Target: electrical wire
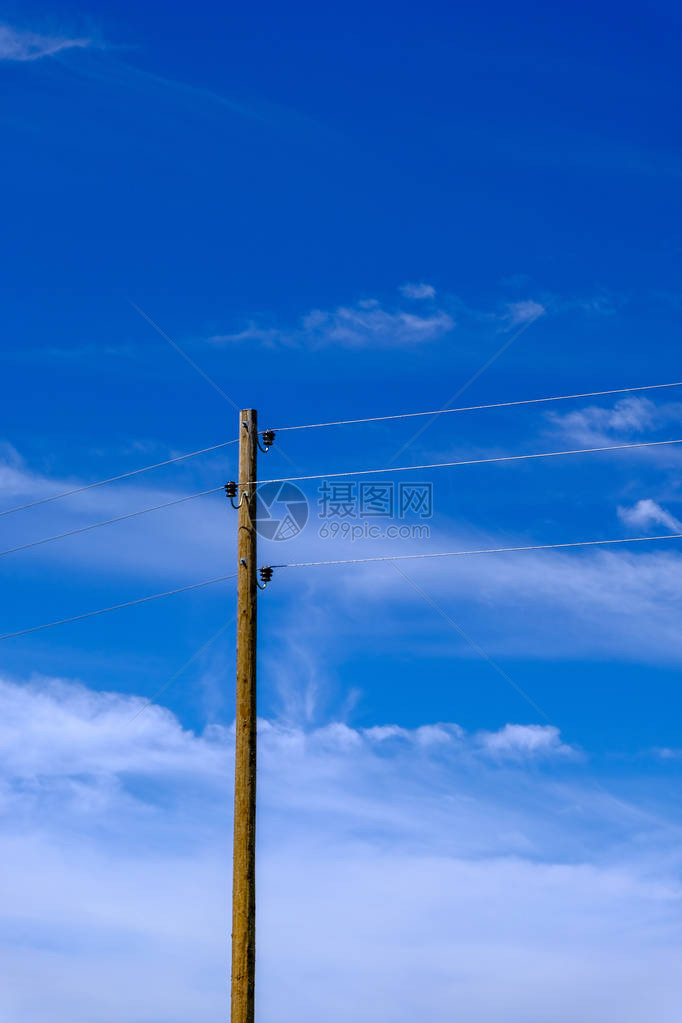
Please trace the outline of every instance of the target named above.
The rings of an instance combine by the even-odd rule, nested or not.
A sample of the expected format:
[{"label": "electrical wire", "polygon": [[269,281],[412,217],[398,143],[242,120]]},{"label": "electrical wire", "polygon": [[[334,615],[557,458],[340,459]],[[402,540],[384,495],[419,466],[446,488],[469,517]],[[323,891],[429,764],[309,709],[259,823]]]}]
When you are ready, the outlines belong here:
[{"label": "electrical wire", "polygon": [[412,560],[470,556],[487,554],[510,553],[611,545],[648,542],[677,539],[682,539],[682,533],[666,535],[602,540],[596,540],[536,545],[493,548],[432,553],[422,553],[348,559],[279,564],[268,566],[273,569],[303,568],[323,566],[331,566]]},{"label": "electrical wire", "polygon": [[[270,483],[292,482],[408,471],[517,461],[601,452],[645,448],[682,443],[682,438],[658,441],[640,442],[589,448],[504,456],[496,456],[480,459],[471,459],[448,462],[358,470],[301,476],[287,477],[258,481],[247,481],[244,486],[253,485],[260,486]],[[222,491],[224,487],[220,486],[194,494],[185,496],[154,506],[132,512],[106,520],[86,525],[51,536],[32,541],[0,551],[0,557],[25,550],[68,537],[113,524],[151,512],[160,510],[201,497]]]},{"label": "electrical wire", "polygon": [[[655,536],[571,542],[551,544],[493,548],[447,552],[409,554],[373,557],[277,564],[268,567],[276,569],[304,568],[326,566],[338,566],[384,562],[470,556],[488,554],[525,552],[649,542],[677,539],[682,539],[682,533]],[[69,624],[92,617],[226,581],[236,578],[236,572],[228,575],[213,578],[107,607],[0,635],[0,641],[18,637],[61,625]]]},{"label": "electrical wire", "polygon": [[274,432],[311,429],[378,422],[462,412],[511,407],[593,397],[597,397],[677,387],[682,386],[682,381],[652,385],[648,385],[556,396],[477,405],[428,411],[413,412],[382,416],[288,426],[274,428]]},{"label": "electrical wire", "polygon": [[[682,386],[682,381],[653,385],[649,385],[574,394],[513,401],[401,414],[279,427],[274,432],[279,432],[369,423],[461,412],[519,406],[591,397],[598,397]],[[107,478],[7,509],[0,509],[0,517],[22,511],[84,492],[97,487],[124,480],[148,471],[163,467],[237,443],[236,439],[216,444]],[[262,434],[268,431],[258,431]]]},{"label": "electrical wire", "polygon": [[138,510],[106,520],[90,524],[47,537],[32,541],[0,551],[0,557],[25,550],[101,527],[113,524],[151,512],[160,510],[223,490],[222,486],[188,495],[154,506]]},{"label": "electrical wire", "polygon": [[163,461],[78,487],[70,490],[36,500],[29,503],[0,511],[0,517],[81,493],[90,489],[114,482],[118,482],[148,471],[166,466],[174,463],[228,446],[237,442],[236,440],[230,440],[168,459]]},{"label": "electrical wire", "polygon": [[497,463],[564,456],[652,447],[682,443],[682,439],[677,439],[643,442],[637,442],[588,448],[503,456],[496,456],[478,459],[468,459],[449,462],[424,464],[394,467],[386,467],[362,470],[351,470],[339,472],[289,477],[281,477],[274,479],[255,481],[248,481],[244,485],[254,485],[261,486],[268,483],[293,482],[344,477],[440,468]]},{"label": "electrical wire", "polygon": [[[401,414],[279,427],[273,432],[279,432],[368,423],[470,411],[510,407],[592,397],[598,397],[682,386],[682,381],[653,385],[649,385],[574,394],[513,401]],[[163,467],[237,443],[236,439],[216,444],[107,478],[7,509],[0,509],[0,517],[22,511],[84,492],[97,487],[124,480],[148,471]],[[268,431],[258,431],[262,434]]]},{"label": "electrical wire", "polygon": [[236,578],[236,573],[214,578],[191,584],[160,593],[147,596],[108,607],[88,612],[78,615],[23,629],[18,631],[0,635],[0,641],[25,635],[60,625],[68,624],[85,619],[151,601],[204,587]]}]

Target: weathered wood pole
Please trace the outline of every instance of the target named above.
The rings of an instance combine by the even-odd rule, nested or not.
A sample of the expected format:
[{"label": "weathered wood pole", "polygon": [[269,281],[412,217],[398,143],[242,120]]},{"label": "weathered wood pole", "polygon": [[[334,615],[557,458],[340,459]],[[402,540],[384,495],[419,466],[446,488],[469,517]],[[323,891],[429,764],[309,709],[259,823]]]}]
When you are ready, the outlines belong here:
[{"label": "weathered wood pole", "polygon": [[254,1023],[255,959],[255,862],[257,739],[257,539],[254,523],[256,511],[257,447],[257,412],[249,408],[239,415],[238,560],[238,598],[237,623],[235,778],[234,811],[231,1004],[231,1023]]}]

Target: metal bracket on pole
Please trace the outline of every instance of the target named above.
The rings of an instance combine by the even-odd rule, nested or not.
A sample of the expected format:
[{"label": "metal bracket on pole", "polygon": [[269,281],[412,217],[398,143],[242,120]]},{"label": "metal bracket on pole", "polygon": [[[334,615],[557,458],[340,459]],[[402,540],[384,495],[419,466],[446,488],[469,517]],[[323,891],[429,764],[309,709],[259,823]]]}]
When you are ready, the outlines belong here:
[{"label": "metal bracket on pole", "polygon": [[258,440],[258,448],[264,453],[268,452],[274,443],[275,439],[275,431],[269,429],[262,432],[263,445]]},{"label": "metal bracket on pole", "polygon": [[259,571],[261,582],[257,584],[260,590],[264,590],[272,579],[273,575],[273,568],[269,566],[262,566]]}]

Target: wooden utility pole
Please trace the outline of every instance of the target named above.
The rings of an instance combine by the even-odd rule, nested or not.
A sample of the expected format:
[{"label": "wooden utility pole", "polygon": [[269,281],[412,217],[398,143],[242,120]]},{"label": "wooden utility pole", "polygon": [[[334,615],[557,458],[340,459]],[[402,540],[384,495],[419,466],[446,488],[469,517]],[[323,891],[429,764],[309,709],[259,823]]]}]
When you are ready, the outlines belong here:
[{"label": "wooden utility pole", "polygon": [[256,656],[257,650],[257,537],[255,528],[258,433],[256,410],[242,410],[239,417],[238,550],[237,667],[233,875],[231,1009],[231,1023],[254,1023],[255,957],[255,861],[257,730]]}]

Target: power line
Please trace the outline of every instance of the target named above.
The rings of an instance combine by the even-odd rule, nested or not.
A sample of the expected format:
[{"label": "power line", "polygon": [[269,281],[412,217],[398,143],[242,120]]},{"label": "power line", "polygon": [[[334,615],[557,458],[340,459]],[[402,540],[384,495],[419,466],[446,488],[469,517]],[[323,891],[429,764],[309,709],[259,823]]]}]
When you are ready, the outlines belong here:
[{"label": "power line", "polygon": [[446,400],[439,410],[428,419],[423,421],[417,430],[400,447],[390,459],[390,464],[394,463],[407,448],[411,446],[418,437],[427,430],[432,423],[436,420],[443,410],[459,399],[460,395],[478,379],[510,346],[520,336],[547,311],[549,307],[556,300],[552,299],[545,307],[539,306],[533,315],[514,332],[507,342],[500,347],[450,398]]},{"label": "power line", "polygon": [[494,548],[432,553],[422,553],[334,560],[282,564],[269,566],[274,569],[319,567],[317,566],[333,566],[379,562],[392,562],[404,560],[430,559],[448,557],[457,557],[490,554],[523,552],[635,543],[678,539],[682,539],[682,533],[666,535],[602,540],[595,540],[550,544]]},{"label": "power line", "polygon": [[[606,396],[618,394],[682,386],[682,381],[662,384],[641,386],[558,396],[513,401],[428,411],[318,423],[279,427],[275,428],[277,432],[369,423],[452,413],[510,407],[592,397]],[[216,444],[91,483],[21,505],[6,509],[0,509],[0,517],[25,510],[78,494],[97,487],[124,480],[148,471],[163,467],[237,443],[237,439]]]},{"label": "power line", "polygon": [[[289,477],[283,477],[260,481],[248,481],[247,485],[261,486],[269,483],[305,481],[353,476],[370,475],[385,473],[507,462],[572,455],[644,448],[682,443],[682,438],[658,441],[640,442],[589,448],[504,456],[496,456],[480,459],[474,459],[396,467],[386,467],[363,470],[352,470],[340,472]],[[154,506],[138,510],[106,520],[86,525],[51,536],[32,541],[0,551],[0,557],[25,550],[51,542],[130,519],[151,512],[160,510],[224,490],[223,485],[194,494],[188,495]]]},{"label": "power line", "polygon": [[43,538],[0,551],[0,557],[25,550],[54,541],[113,524],[155,511],[160,510],[223,490],[222,486],[197,493],[180,497],[164,503],[132,512],[106,520],[90,524],[48,537]]},{"label": "power line", "polygon": [[275,428],[277,432],[369,423],[429,416],[437,416],[443,414],[512,407],[594,397],[598,397],[676,387],[682,386],[682,381],[653,385],[647,385],[591,392],[539,398],[494,403],[428,411],[412,412],[382,416],[279,427]]},{"label": "power line", "polygon": [[151,470],[159,468],[234,444],[237,440],[230,440],[197,450],[111,477],[97,481],[16,507],[0,510],[0,517],[81,493],[90,489],[126,479]]},{"label": "power line", "polygon": [[173,595],[197,589],[236,578],[236,573],[214,578],[191,584],[160,593],[147,596],[108,607],[88,612],[67,618],[27,628],[14,632],[0,635],[0,641],[25,635],[60,625],[68,624],[85,619]]},{"label": "power line", "polygon": [[268,483],[306,481],[332,478],[418,470],[505,462],[602,452],[634,449],[682,443],[682,438],[656,441],[641,442],[577,449],[525,454],[487,457],[487,458],[394,467],[391,466],[364,470],[351,470],[339,472],[290,477],[281,477],[274,479],[258,481],[248,481],[248,485],[254,484],[261,486]]}]

